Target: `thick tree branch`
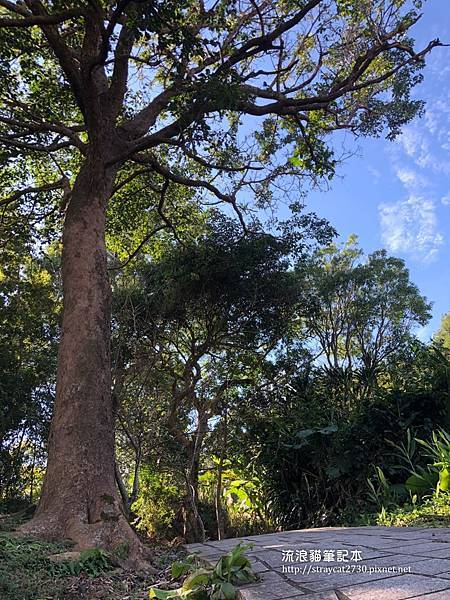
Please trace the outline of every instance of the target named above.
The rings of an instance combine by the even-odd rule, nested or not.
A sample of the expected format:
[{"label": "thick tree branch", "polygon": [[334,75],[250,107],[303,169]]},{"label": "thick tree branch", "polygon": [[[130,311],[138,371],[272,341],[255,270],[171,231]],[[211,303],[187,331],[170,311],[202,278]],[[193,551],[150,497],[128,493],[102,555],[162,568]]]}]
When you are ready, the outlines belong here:
[{"label": "thick tree branch", "polygon": [[0,206],[4,206],[10,204],[19,200],[25,195],[38,193],[60,189],[64,189],[66,184],[67,179],[64,177],[59,180],[53,183],[46,184],[41,186],[30,187],[17,191],[9,196],[0,200]]},{"label": "thick tree branch", "polygon": [[[407,65],[420,60],[434,48],[445,45],[437,39],[432,41],[420,53],[415,53],[400,64],[379,76],[357,83],[370,66],[375,58],[384,51],[400,47],[398,43],[387,44],[367,52],[365,61],[355,63],[354,71],[343,81],[331,88],[330,92],[321,96],[302,98],[292,98],[288,96],[281,98],[275,102],[262,105],[258,105],[253,102],[246,100],[238,101],[238,107],[243,111],[256,116],[262,116],[271,114],[284,115],[298,115],[299,110],[306,112],[325,109],[334,101],[346,95],[365,89],[370,88],[391,78]],[[267,92],[254,86],[245,85],[244,90],[250,91],[256,97],[268,98]]]},{"label": "thick tree branch", "polygon": [[23,6],[4,0],[0,0],[0,6],[16,14],[22,15],[22,18],[3,17],[5,16],[0,17],[0,27],[26,27],[46,25],[56,25],[77,17],[83,16],[84,12],[81,7],[79,8],[67,9],[61,12],[47,15],[33,15],[33,13],[26,10]]},{"label": "thick tree branch", "polygon": [[168,106],[169,102],[181,92],[183,87],[181,82],[176,82],[175,84],[166,89],[155,97],[152,102],[135,115],[133,118],[126,122],[119,128],[119,132],[125,135],[125,137],[130,137],[135,139],[144,136],[147,132],[156,122],[162,111]]},{"label": "thick tree branch", "polygon": [[72,147],[72,143],[68,141],[61,142],[58,140],[53,141],[50,145],[36,144],[18,141],[16,138],[24,135],[22,134],[11,135],[6,137],[0,135],[0,140],[5,146],[15,148],[21,150],[28,150],[32,152],[49,153],[66,148]]},{"label": "thick tree branch", "polygon": [[120,112],[125,95],[127,90],[130,54],[132,49],[135,38],[134,32],[125,25],[121,29],[118,42],[115,51],[114,67],[110,86],[109,101],[111,105],[110,108],[115,121]]},{"label": "thick tree branch", "polygon": [[200,180],[191,178],[175,173],[165,166],[159,163],[153,155],[137,155],[132,159],[138,162],[151,165],[151,166],[155,172],[160,174],[167,180],[183,186],[188,187],[207,190],[223,202],[231,205],[236,213],[245,232],[247,227],[241,211],[238,206],[235,196],[221,192],[218,188],[209,182],[204,180]]},{"label": "thick tree branch", "polygon": [[72,143],[76,147],[84,154],[86,150],[86,144],[82,142],[74,130],[67,126],[60,124],[45,122],[19,121],[19,120],[0,115],[0,123],[3,123],[12,127],[23,128],[24,131],[8,135],[8,138],[12,139],[12,135],[16,135],[22,137],[31,135],[35,133],[47,133],[51,132],[56,133],[68,138]]}]

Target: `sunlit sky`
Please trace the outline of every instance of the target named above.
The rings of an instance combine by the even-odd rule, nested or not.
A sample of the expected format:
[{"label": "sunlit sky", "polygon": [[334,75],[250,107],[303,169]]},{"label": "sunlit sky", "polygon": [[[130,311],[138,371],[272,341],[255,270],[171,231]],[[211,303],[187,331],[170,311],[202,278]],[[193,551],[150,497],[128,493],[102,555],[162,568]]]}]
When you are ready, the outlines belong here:
[{"label": "sunlit sky", "polygon": [[[414,96],[427,101],[424,115],[406,126],[401,136],[394,143],[382,139],[361,139],[348,145],[352,149],[358,152],[341,165],[329,191],[309,193],[307,207],[322,217],[326,217],[337,230],[343,242],[352,232],[358,235],[360,244],[366,252],[385,247],[390,254],[404,259],[410,271],[412,280],[433,304],[433,318],[427,326],[416,332],[423,341],[428,341],[439,325],[442,314],[450,310],[450,48],[435,48],[428,58],[423,82],[415,88]],[[432,39],[438,37],[445,43],[450,43],[450,0],[428,0],[424,5],[422,18],[412,29],[419,50]]]}]

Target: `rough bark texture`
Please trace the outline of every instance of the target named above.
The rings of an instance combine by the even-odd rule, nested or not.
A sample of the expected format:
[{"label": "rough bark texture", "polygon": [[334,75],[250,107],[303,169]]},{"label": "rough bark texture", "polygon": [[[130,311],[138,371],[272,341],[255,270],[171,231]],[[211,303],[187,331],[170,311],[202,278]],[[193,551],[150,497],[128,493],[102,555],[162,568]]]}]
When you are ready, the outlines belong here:
[{"label": "rough bark texture", "polygon": [[40,502],[34,519],[23,527],[24,532],[48,538],[69,538],[75,541],[78,549],[93,547],[113,548],[126,542],[130,549],[129,556],[135,563],[142,551],[141,545],[126,520],[116,488],[114,452],[114,413],[111,392],[110,343],[110,289],[107,273],[107,260],[105,242],[105,213],[115,174],[105,168],[100,158],[94,156],[86,161],[77,178],[66,211],[63,236],[62,270],[64,295],[64,309],[58,363],[56,398],[50,434],[48,464]]}]

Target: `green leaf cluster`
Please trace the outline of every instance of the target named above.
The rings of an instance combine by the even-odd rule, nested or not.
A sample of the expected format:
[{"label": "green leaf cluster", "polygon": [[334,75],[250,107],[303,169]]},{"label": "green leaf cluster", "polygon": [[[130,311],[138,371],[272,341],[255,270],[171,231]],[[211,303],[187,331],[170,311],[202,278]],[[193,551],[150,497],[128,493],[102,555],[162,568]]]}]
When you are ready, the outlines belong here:
[{"label": "green leaf cluster", "polygon": [[195,558],[189,556],[186,561],[174,563],[172,567],[172,577],[177,578],[189,573],[181,587],[176,590],[161,590],[152,587],[148,597],[163,600],[171,598],[184,598],[192,600],[234,600],[236,596],[235,584],[242,584],[257,580],[256,576],[252,573],[250,560],[243,554],[252,546],[248,545],[238,544],[233,550],[219,559],[214,567],[208,567],[198,568],[198,563]]}]

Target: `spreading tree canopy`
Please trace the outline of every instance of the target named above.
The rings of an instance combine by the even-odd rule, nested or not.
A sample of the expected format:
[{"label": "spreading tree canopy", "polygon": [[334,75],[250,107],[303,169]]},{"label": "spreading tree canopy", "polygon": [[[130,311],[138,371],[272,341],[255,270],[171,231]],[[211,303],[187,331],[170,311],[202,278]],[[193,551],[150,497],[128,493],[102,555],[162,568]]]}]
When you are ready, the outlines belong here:
[{"label": "spreading tree canopy", "polygon": [[[269,203],[280,186],[291,189],[295,179],[306,184],[332,175],[337,161],[327,135],[343,128],[356,134],[394,137],[422,106],[410,97],[410,88],[420,80],[420,69],[428,52],[440,43],[437,39],[416,50],[408,32],[417,20],[422,2],[406,0],[76,0],[0,0],[0,141],[1,145],[0,208],[4,228],[33,227],[40,233],[57,231],[62,220],[62,270],[64,303],[55,406],[49,444],[48,466],[38,512],[26,530],[46,536],[72,537],[80,546],[113,545],[128,539],[132,557],[139,546],[123,516],[114,481],[114,417],[111,396],[109,342],[110,300],[105,239],[106,214],[112,199],[119,197],[118,211],[128,215],[136,188],[147,191],[148,237],[176,226],[176,202],[180,186],[190,190],[192,199],[225,204],[234,210],[244,228],[248,226],[247,210]],[[164,209],[171,202],[171,219]]]}]

